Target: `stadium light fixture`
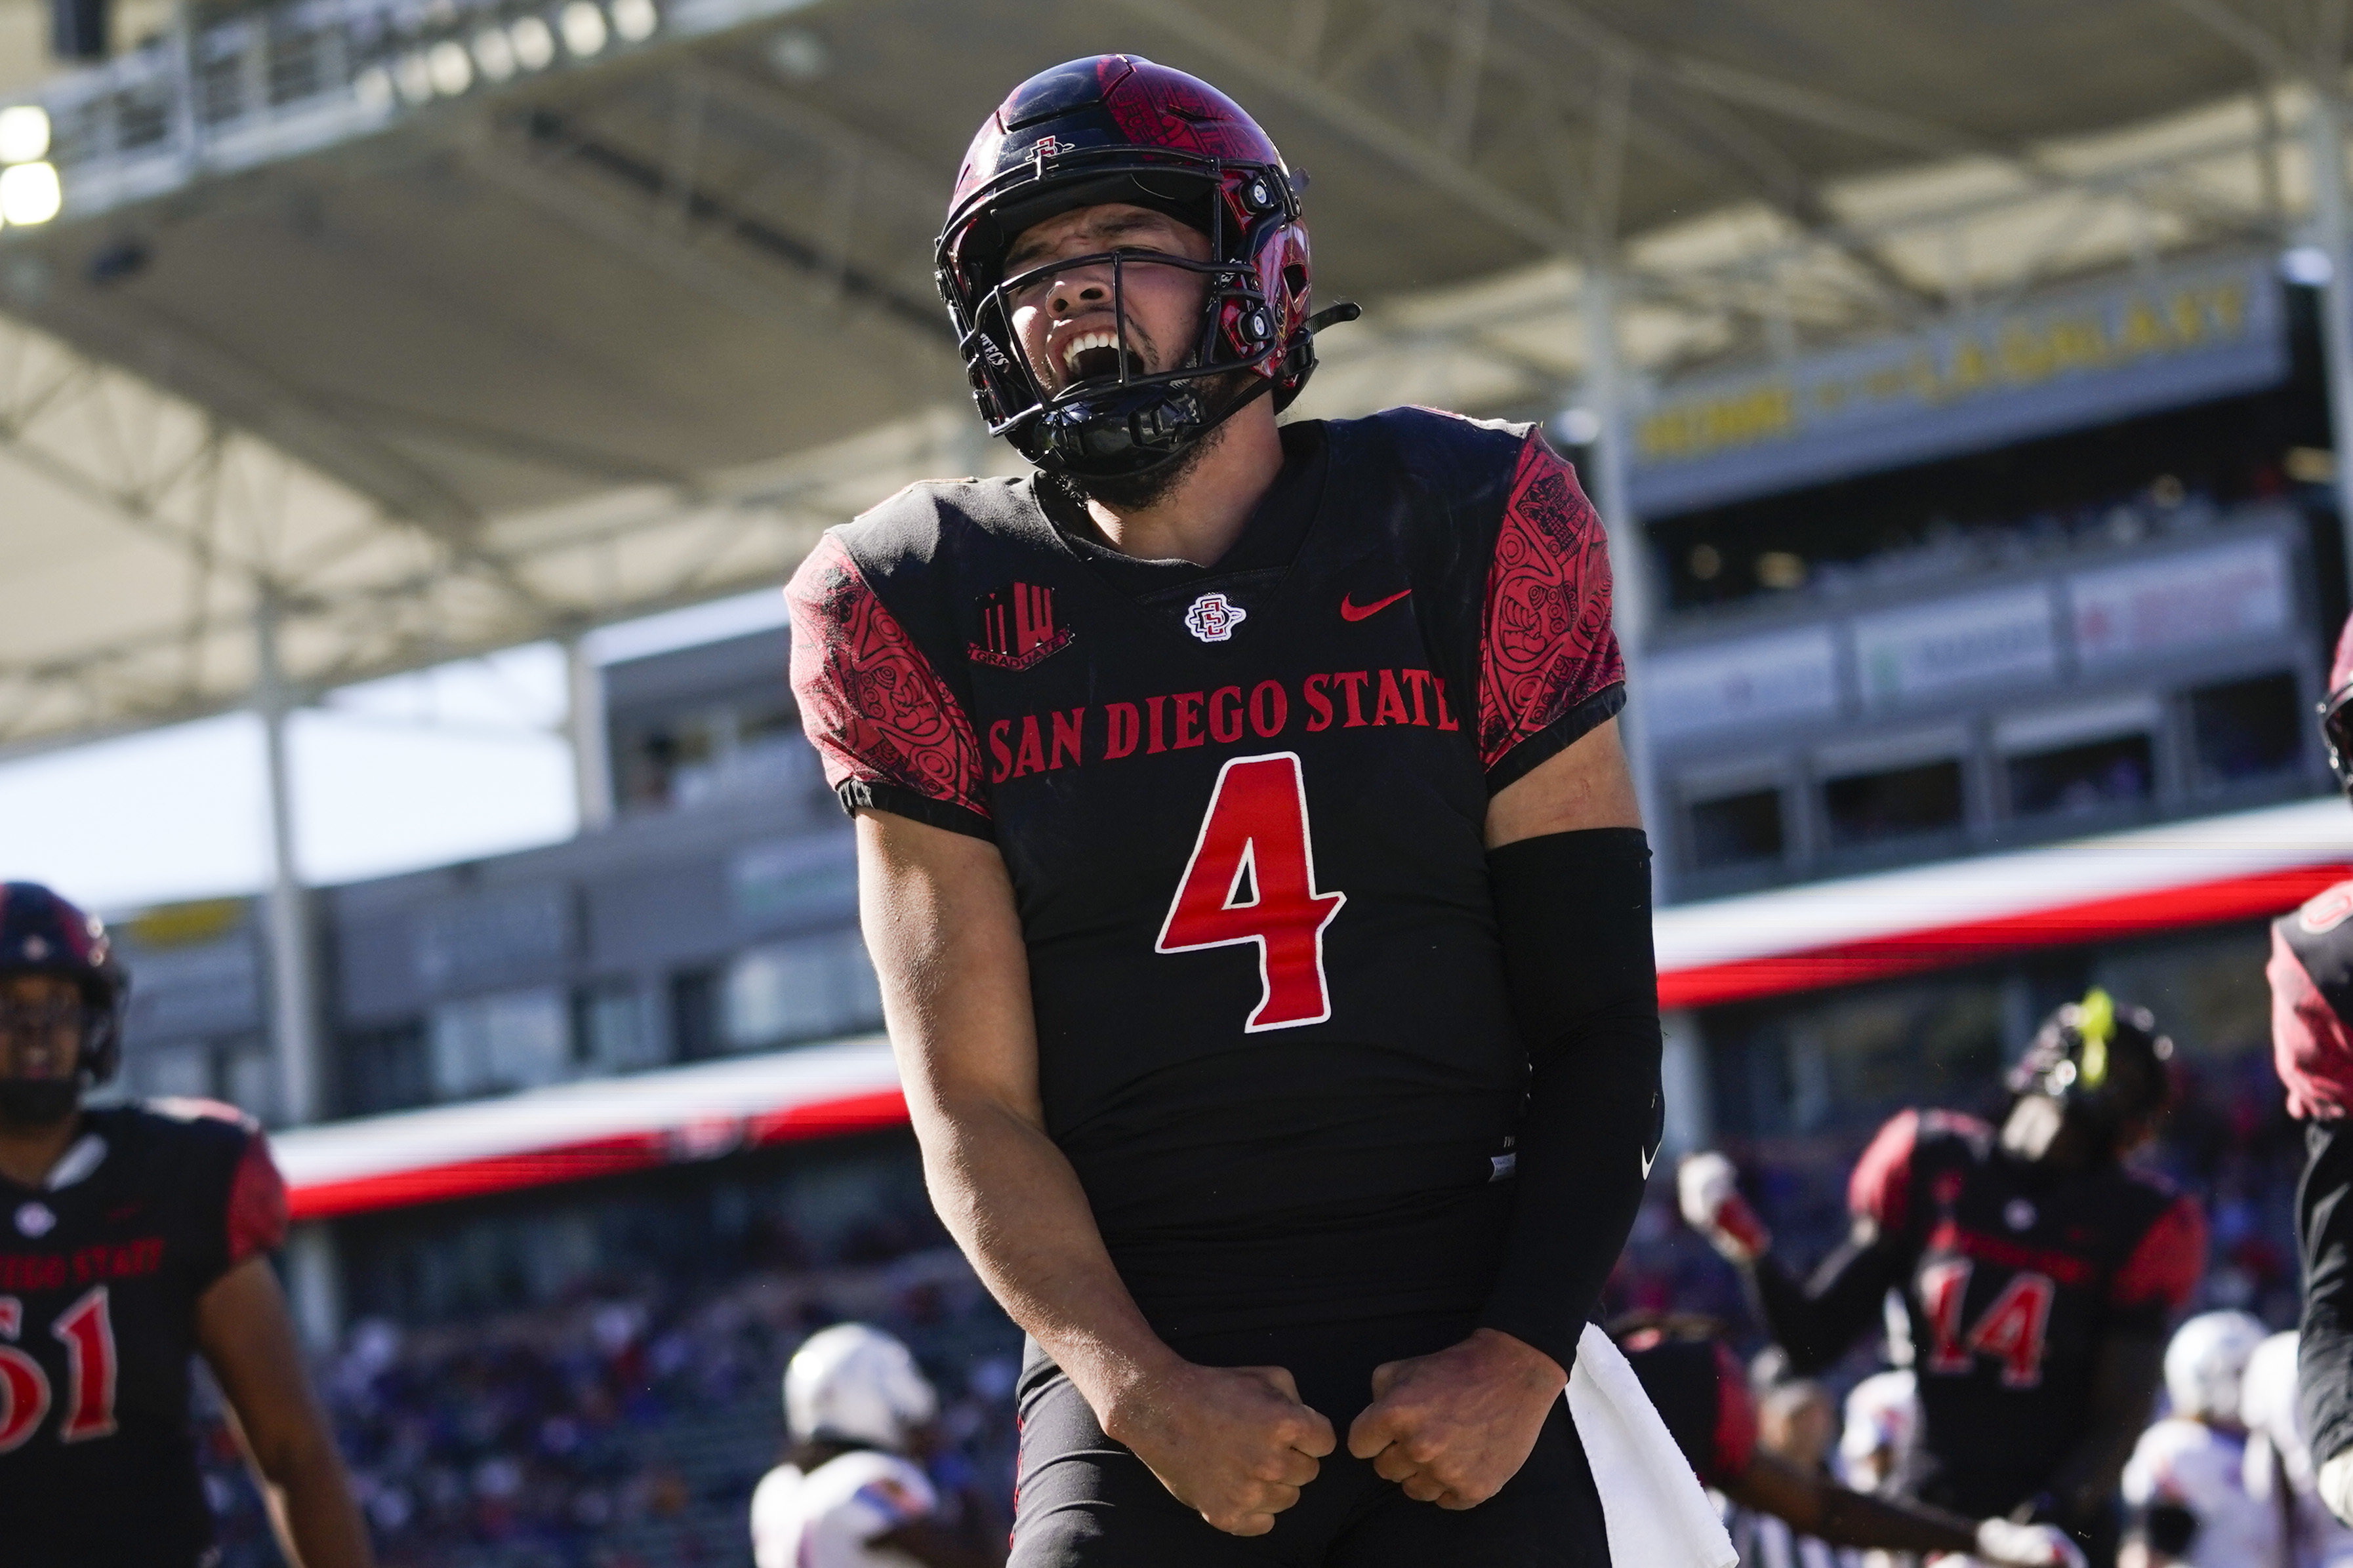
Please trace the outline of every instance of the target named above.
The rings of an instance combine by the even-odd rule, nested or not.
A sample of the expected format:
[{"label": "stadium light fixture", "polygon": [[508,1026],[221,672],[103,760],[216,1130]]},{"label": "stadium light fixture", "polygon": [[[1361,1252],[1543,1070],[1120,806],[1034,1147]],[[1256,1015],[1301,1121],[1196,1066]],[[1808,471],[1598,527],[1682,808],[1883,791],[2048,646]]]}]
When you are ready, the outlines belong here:
[{"label": "stadium light fixture", "polygon": [[605,47],[609,38],[608,27],[604,13],[589,0],[572,0],[560,13],[559,25],[566,49],[577,58],[595,56]]},{"label": "stadium light fixture", "polygon": [[427,70],[434,89],[442,96],[454,97],[463,93],[473,82],[472,61],[464,47],[453,40],[444,40],[434,45],[427,54]]},{"label": "stadium light fixture", "polygon": [[2291,247],[2279,258],[2279,267],[2282,276],[2291,283],[2308,288],[2324,288],[2333,276],[2334,267],[2328,252],[2321,247],[2306,245]]},{"label": "stadium light fixture", "polygon": [[507,34],[494,28],[480,32],[472,41],[473,58],[483,77],[495,83],[506,81],[513,76],[517,68],[516,52]]},{"label": "stadium light fixture", "polygon": [[610,9],[614,31],[625,41],[635,43],[649,37],[658,28],[659,17],[654,0],[611,0]]},{"label": "stadium light fixture", "polygon": [[47,161],[15,163],[0,171],[0,219],[11,225],[33,226],[54,219],[62,207],[62,187],[57,169]]},{"label": "stadium light fixture", "polygon": [[544,20],[534,16],[521,18],[512,25],[508,33],[517,64],[524,70],[536,71],[546,68],[554,60],[555,49],[554,36]]},{"label": "stadium light fixture", "polygon": [[0,110],[0,164],[30,163],[47,158],[53,131],[47,110],[38,105],[17,105]]}]

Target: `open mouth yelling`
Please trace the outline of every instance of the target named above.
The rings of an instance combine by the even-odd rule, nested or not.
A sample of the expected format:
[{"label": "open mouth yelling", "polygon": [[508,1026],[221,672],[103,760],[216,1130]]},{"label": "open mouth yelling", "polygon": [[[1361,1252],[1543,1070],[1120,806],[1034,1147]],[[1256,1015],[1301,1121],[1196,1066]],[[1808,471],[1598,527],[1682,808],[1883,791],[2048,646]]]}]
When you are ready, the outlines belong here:
[{"label": "open mouth yelling", "polygon": [[1065,374],[1065,384],[1116,375],[1124,367],[1129,375],[1143,375],[1146,368],[1142,359],[1131,347],[1123,352],[1116,333],[1107,330],[1096,330],[1075,335],[1059,349],[1059,359]]}]

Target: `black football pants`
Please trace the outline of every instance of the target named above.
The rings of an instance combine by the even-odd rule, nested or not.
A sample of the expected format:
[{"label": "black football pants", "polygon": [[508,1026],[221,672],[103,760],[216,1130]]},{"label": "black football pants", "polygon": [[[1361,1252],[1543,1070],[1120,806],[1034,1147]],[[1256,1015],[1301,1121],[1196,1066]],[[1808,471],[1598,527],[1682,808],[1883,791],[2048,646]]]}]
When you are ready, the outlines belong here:
[{"label": "black football pants", "polygon": [[1430,1352],[1464,1338],[1472,1325],[1462,1319],[1419,1319],[1206,1336],[1175,1346],[1187,1359],[1208,1365],[1281,1365],[1293,1372],[1305,1402],[1331,1420],[1340,1445],[1268,1534],[1246,1538],[1222,1533],[1176,1500],[1132,1451],[1104,1435],[1080,1393],[1033,1343],[1029,1346],[1019,1387],[1020,1451],[1010,1568],[1609,1568],[1599,1494],[1565,1401],[1557,1401],[1528,1461],[1497,1495],[1478,1508],[1456,1511],[1412,1500],[1345,1450],[1348,1424],[1370,1401],[1369,1374],[1381,1363]]}]

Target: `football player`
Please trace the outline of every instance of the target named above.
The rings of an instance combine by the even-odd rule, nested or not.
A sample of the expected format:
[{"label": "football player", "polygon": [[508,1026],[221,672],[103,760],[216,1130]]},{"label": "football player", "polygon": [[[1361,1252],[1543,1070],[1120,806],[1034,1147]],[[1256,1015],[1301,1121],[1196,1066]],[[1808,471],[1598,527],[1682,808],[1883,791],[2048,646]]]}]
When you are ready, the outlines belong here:
[{"label": "football player", "polygon": [[2286,1568],[2345,1568],[2353,1563],[2353,1530],[2333,1516],[2318,1498],[2313,1459],[2298,1405],[2298,1332],[2290,1331],[2269,1336],[2251,1357],[2242,1383],[2241,1415],[2249,1434],[2242,1479],[2247,1494],[2278,1521]]},{"label": "football player", "polygon": [[[2322,1499],[2339,1520],[2353,1524],[2353,1139],[2346,1135],[2344,1118],[2353,1100],[2353,880],[2331,887],[2274,923],[2267,976],[2272,990],[2274,1057],[2291,1115],[2305,1122],[2308,1161],[2296,1197],[2305,1295],[2301,1327],[2299,1398],[2313,1452],[2319,1458],[2317,1483]],[[2327,754],[2342,790],[2353,797],[2353,620],[2348,620],[2337,644],[2320,721]]]},{"label": "football player", "polygon": [[1715,1153],[1693,1156],[1678,1173],[1684,1217],[1744,1271],[1768,1330],[1801,1370],[1827,1367],[1878,1321],[1884,1291],[1903,1288],[1911,1322],[1923,1426],[1897,1476],[1903,1492],[1974,1518],[1999,1515],[2063,1524],[2097,1563],[2113,1557],[2118,1524],[2112,1503],[2120,1472],[2147,1418],[2171,1314],[2186,1303],[2204,1268],[2205,1224],[2196,1201],[2120,1163],[2149,1133],[2168,1100],[2170,1046],[2144,1010],[2120,1008],[2098,990],[2051,1016],[2010,1079],[2014,1102],[1999,1130],[1951,1111],[1905,1111],[1881,1130],[1850,1181],[1851,1237],[1803,1284],[1771,1252],[1771,1235],[1736,1191],[1730,1163]]},{"label": "football player", "polygon": [[2278,1563],[2280,1527],[2275,1511],[2250,1496],[2245,1481],[2247,1431],[2242,1410],[2242,1387],[2250,1360],[2266,1336],[2263,1323],[2245,1312],[2226,1310],[2200,1314],[2180,1326],[2168,1348],[2163,1371],[2170,1411],[2143,1434],[2122,1474],[2123,1499],[2133,1512],[2148,1568],[2177,1563],[2194,1568],[2226,1568]]},{"label": "football player", "polygon": [[84,1092],[111,1077],[118,1062],[128,978],[101,924],[39,884],[0,884],[0,1557],[13,1568],[188,1568],[214,1561],[213,1529],[190,1418],[191,1355],[202,1355],[221,1386],[263,1488],[289,1560],[302,1568],[364,1568],[371,1552],[334,1442],[308,1383],[287,1306],[269,1262],[288,1224],[285,1191],[258,1128],[229,1108],[198,1100],[85,1110]]},{"label": "football player", "polygon": [[[1721,1339],[1673,1326],[1641,1326],[1616,1336],[1630,1363],[1699,1479],[1746,1512],[1778,1519],[1802,1537],[1829,1545],[1916,1553],[1969,1553],[1998,1568],[2083,1568],[2083,1554],[2057,1527],[1988,1520],[1977,1523],[1918,1502],[1870,1495],[1839,1484],[1819,1468],[1799,1466],[1758,1445],[1758,1412],[1739,1363]],[[1810,1555],[1803,1542],[1785,1534],[1776,1549],[1744,1550],[1743,1562],[1805,1563]]]},{"label": "football player", "polygon": [[1026,1330],[1017,1564],[1580,1563],[1608,1560],[1599,1498],[1562,1395],[1580,1334],[1632,1221],[1662,1121],[1647,849],[1614,721],[1624,696],[1603,531],[1568,468],[1536,431],[1419,410],[1276,426],[1314,364],[1310,254],[1295,182],[1261,128],[1208,83],[1128,55],[1073,60],[1019,85],[978,132],[957,180],[935,267],[984,417],[1040,470],[1025,478],[915,485],[821,542],[792,582],[793,679],[807,730],[858,831],[862,917],[935,1204],[997,1299]]},{"label": "football player", "polygon": [[792,1357],[783,1380],[783,1398],[791,1448],[786,1461],[765,1476],[751,1498],[750,1526],[757,1568],[994,1568],[1006,1555],[967,1541],[939,1522],[940,1500],[931,1479],[911,1457],[938,1412],[936,1395],[903,1344],[880,1329],[843,1322],[814,1333]]}]

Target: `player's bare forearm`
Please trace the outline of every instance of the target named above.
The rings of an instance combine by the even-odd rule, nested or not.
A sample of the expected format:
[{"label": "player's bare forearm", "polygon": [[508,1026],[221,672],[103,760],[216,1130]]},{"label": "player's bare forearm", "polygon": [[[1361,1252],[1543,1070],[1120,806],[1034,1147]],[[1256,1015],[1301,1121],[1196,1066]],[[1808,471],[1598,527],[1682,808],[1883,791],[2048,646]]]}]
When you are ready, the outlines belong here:
[{"label": "player's bare forearm", "polygon": [[2154,1331],[2112,1332],[2105,1337],[2095,1353],[2084,1432],[2052,1470],[2050,1494],[2063,1523],[2079,1527],[2093,1521],[2116,1489],[2138,1437],[2147,1425],[2163,1365],[2166,1342],[2160,1327]]},{"label": "player's bare forearm", "polygon": [[1174,1358],[1139,1313],[1111,1262],[1075,1173],[1044,1130],[1025,951],[1008,878],[993,845],[880,812],[860,813],[861,920],[881,984],[886,1017],[933,1198],[944,1222],[1008,1314],[1040,1343],[1103,1419],[1135,1380],[1161,1370]]},{"label": "player's bare forearm", "polygon": [[328,1423],[310,1387],[286,1303],[267,1258],[255,1256],[229,1270],[197,1300],[197,1345],[226,1394],[236,1430],[259,1479],[285,1554],[294,1568],[371,1568],[371,1547]]},{"label": "player's bare forearm", "polygon": [[1775,1515],[1804,1533],[1834,1545],[1899,1552],[1970,1553],[1978,1547],[1973,1522],[1924,1504],[1860,1493],[1759,1449],[1740,1477],[1724,1487],[1725,1493],[1742,1506]]},{"label": "player's bare forearm", "polygon": [[1182,1361],[1149,1326],[1113,1267],[1076,1173],[1045,1130],[1025,947],[1009,878],[993,845],[871,809],[859,815],[861,921],[881,984],[885,1014],[934,1202],[948,1228],[1008,1314],[1034,1337],[1087,1401],[1106,1434],[1134,1449],[1174,1494],[1220,1530],[1261,1534],[1293,1503],[1335,1441],[1328,1422],[1301,1404],[1288,1372],[1275,1368],[1205,1368]]}]

